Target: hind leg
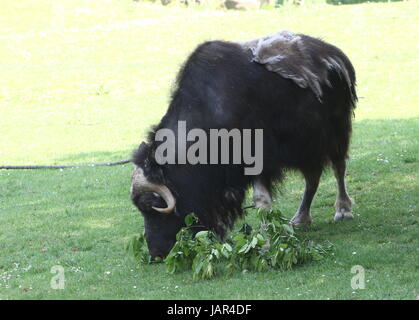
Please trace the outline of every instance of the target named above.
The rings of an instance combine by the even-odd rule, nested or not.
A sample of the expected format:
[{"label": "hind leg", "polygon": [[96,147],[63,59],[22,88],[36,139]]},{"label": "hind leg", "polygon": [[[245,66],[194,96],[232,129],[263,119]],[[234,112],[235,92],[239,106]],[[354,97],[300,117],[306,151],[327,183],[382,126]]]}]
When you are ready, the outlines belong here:
[{"label": "hind leg", "polygon": [[291,220],[291,224],[295,226],[305,227],[311,225],[310,210],[311,204],[318,187],[322,171],[318,169],[318,171],[308,173],[304,173],[306,185],[302,201],[299,208],[294,216]]},{"label": "hind leg", "polygon": [[346,164],[346,160],[333,161],[333,168],[335,176],[337,181],[338,189],[338,193],[335,204],[336,212],[334,218],[335,221],[339,221],[345,219],[352,219],[353,215],[351,209],[352,202],[346,190],[345,180]]}]

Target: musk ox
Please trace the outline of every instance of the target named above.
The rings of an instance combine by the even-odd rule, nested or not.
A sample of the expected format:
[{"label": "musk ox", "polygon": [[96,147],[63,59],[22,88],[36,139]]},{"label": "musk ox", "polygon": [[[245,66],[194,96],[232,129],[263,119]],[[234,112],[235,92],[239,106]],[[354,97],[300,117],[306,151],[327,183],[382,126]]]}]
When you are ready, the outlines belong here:
[{"label": "musk ox", "polygon": [[[210,229],[222,238],[243,213],[242,205],[248,186],[253,185],[253,201],[257,208],[270,209],[273,185],[281,180],[286,170],[293,169],[303,173],[306,185],[301,204],[291,223],[298,226],[310,225],[310,206],[317,189],[322,171],[330,164],[334,171],[338,184],[335,221],[352,218],[351,201],[345,188],[345,170],[351,131],[351,122],[357,98],[355,90],[355,71],[347,56],[338,48],[321,40],[305,35],[283,31],[274,35],[246,42],[209,41],[198,46],[185,62],[178,75],[167,112],[158,124],[150,131],[146,142],[142,142],[133,155],[134,171],[132,176],[131,199],[144,216],[145,234],[151,257],[165,257],[173,246],[176,234],[184,224],[184,216],[193,212],[199,219],[199,228]],[[189,131],[198,128],[209,135],[212,129],[263,130],[262,148],[251,146],[252,153],[259,150],[263,160],[263,169],[255,175],[245,174],[244,169],[250,164],[242,163],[209,162],[210,154],[205,155],[209,160],[198,163],[181,162],[163,164],[157,160],[157,149],[165,142],[157,137],[159,130],[170,130],[178,139],[180,123]],[[179,140],[175,140],[178,147],[173,146],[174,157],[179,160]],[[182,148],[190,147],[194,141],[184,141]],[[234,148],[230,140],[228,146]]]}]

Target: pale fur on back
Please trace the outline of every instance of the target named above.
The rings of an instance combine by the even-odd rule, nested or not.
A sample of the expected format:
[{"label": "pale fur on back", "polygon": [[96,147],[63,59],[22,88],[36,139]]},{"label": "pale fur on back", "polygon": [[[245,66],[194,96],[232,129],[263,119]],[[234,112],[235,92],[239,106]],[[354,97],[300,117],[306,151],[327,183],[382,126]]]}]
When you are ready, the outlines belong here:
[{"label": "pale fur on back", "polygon": [[347,70],[342,60],[338,56],[327,55],[323,53],[319,53],[320,64],[314,62],[309,54],[303,37],[288,30],[282,30],[276,34],[239,43],[245,50],[250,50],[252,54],[252,61],[264,65],[267,69],[293,81],[302,88],[310,88],[320,102],[323,94],[322,89],[322,85],[332,86],[328,78],[329,70],[333,69],[337,71],[341,77],[343,77],[350,88],[351,81]]}]

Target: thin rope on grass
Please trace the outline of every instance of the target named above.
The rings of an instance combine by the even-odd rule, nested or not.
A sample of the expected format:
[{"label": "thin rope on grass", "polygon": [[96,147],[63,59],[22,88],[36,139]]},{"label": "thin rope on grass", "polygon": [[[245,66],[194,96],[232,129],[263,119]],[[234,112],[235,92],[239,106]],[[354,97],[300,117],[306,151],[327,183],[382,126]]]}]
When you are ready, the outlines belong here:
[{"label": "thin rope on grass", "polygon": [[124,160],[113,162],[94,163],[86,164],[64,165],[0,165],[0,170],[3,169],[7,170],[22,169],[59,169],[70,168],[89,167],[110,166],[122,165],[131,162],[131,159],[126,159],[128,160]]}]

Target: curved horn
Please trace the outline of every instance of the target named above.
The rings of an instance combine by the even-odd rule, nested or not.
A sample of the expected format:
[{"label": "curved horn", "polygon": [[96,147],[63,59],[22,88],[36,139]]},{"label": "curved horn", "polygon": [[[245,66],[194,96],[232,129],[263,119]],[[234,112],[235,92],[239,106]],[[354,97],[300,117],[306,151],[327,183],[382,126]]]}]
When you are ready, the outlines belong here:
[{"label": "curved horn", "polygon": [[143,170],[139,167],[137,167],[134,172],[132,178],[132,182],[131,193],[133,188],[137,188],[142,191],[149,192],[154,192],[161,196],[168,206],[165,208],[151,207],[155,210],[161,213],[170,213],[175,209],[176,201],[172,193],[168,187],[162,184],[158,184],[148,181],[144,175]]}]

